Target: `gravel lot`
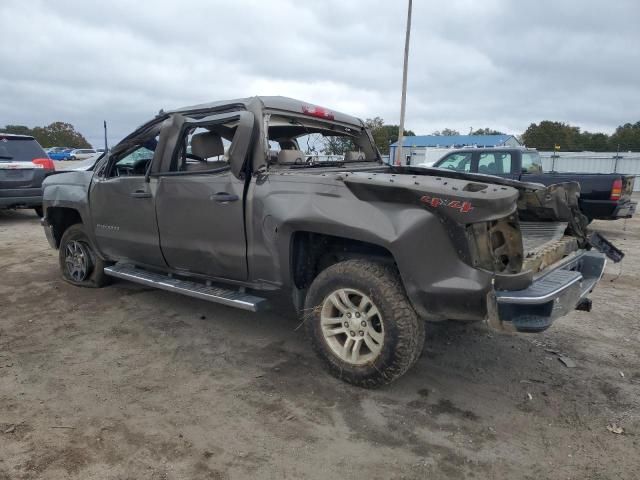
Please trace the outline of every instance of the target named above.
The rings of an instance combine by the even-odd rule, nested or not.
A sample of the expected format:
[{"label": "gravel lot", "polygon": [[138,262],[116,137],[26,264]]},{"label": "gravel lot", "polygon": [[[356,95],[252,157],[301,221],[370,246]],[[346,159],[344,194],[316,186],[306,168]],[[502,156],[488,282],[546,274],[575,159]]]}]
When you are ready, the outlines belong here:
[{"label": "gravel lot", "polygon": [[[574,312],[543,334],[510,336],[491,333],[482,324],[463,325],[450,322],[429,327],[427,343],[418,365],[399,381],[375,392],[351,387],[325,374],[307,345],[294,313],[284,305],[267,314],[252,314],[122,282],[97,290],[75,288],[63,282],[58,272],[57,252],[50,250],[33,211],[0,211],[0,479],[67,479],[381,478],[640,479],[640,336],[638,291],[640,284],[640,219],[593,224],[628,254],[622,265],[611,265],[593,297],[593,313]],[[571,358],[577,366],[569,369],[558,360],[558,352]],[[625,429],[621,435],[607,430],[612,423]]]}]

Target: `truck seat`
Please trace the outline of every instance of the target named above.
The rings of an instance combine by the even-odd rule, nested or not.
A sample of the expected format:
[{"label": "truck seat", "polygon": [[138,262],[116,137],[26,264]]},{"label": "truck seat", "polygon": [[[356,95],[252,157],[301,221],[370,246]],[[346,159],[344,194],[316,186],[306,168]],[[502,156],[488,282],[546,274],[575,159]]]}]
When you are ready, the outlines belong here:
[{"label": "truck seat", "polygon": [[191,143],[191,148],[192,154],[205,160],[198,163],[188,163],[185,167],[185,171],[198,171],[209,170],[219,168],[227,165],[228,163],[224,158],[219,161],[205,161],[209,158],[223,156],[225,152],[221,136],[214,132],[203,132],[192,136]]},{"label": "truck seat", "polygon": [[347,151],[345,154],[344,160],[347,161],[356,161],[365,160],[366,158],[365,154],[364,152],[354,151]]},{"label": "truck seat", "polygon": [[297,150],[280,150],[278,156],[277,163],[282,165],[303,164],[306,162],[306,156],[303,151]]}]

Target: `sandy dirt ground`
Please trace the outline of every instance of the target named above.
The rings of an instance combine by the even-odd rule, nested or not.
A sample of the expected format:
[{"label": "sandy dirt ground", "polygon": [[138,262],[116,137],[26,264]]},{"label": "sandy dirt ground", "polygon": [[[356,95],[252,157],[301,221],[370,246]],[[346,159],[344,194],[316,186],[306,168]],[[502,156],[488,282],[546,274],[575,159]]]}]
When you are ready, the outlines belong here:
[{"label": "sandy dirt ground", "polygon": [[[484,325],[447,323],[429,326],[427,343],[417,366],[399,381],[378,391],[367,391],[347,385],[325,374],[306,342],[295,314],[284,306],[265,314],[252,314],[123,282],[98,290],[76,288],[60,280],[56,251],[50,250],[33,211],[0,212],[0,479],[162,479],[323,478],[628,479],[640,479],[640,216],[628,221],[593,223],[628,254],[622,265],[609,265],[599,288],[593,294],[593,312],[574,312],[543,334],[507,336],[490,332]],[[577,364],[570,369],[558,360],[561,353]]]}]

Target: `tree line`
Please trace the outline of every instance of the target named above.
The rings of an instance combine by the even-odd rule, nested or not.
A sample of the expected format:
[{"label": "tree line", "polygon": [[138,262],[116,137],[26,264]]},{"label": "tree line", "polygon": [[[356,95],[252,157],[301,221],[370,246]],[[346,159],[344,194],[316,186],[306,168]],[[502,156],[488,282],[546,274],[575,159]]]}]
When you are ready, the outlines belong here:
[{"label": "tree line", "polygon": [[74,148],[91,148],[90,144],[82,134],[76,131],[72,124],[58,121],[43,127],[36,126],[33,129],[23,125],[6,125],[0,129],[0,133],[27,135],[34,137],[43,148],[53,147],[56,146]]},{"label": "tree line", "polygon": [[556,149],[563,151],[592,151],[596,152],[611,151],[640,151],[640,120],[634,124],[628,123],[617,127],[614,133],[610,135],[598,132],[581,131],[580,127],[572,126],[566,123],[549,121],[543,121],[538,124],[532,123],[521,136],[522,143],[528,147],[550,151]]},{"label": "tree line", "polygon": [[[566,123],[545,120],[538,123],[532,123],[518,139],[528,147],[549,151],[556,149],[563,151],[640,151],[640,121],[633,124],[627,123],[618,127],[613,134],[583,131],[578,127]],[[33,136],[44,147],[63,146],[73,148],[90,148],[91,146],[84,136],[69,123],[58,121],[43,127],[36,126],[32,128],[22,125],[10,125],[0,128],[0,133],[20,134]],[[398,140],[399,126],[387,123],[380,117],[366,119],[365,124],[371,131],[375,144],[383,155],[388,155],[392,144]],[[325,144],[325,152],[339,154],[352,148],[348,145],[342,145],[341,142],[348,142],[347,138],[334,137]],[[504,133],[494,129],[487,127],[470,131],[472,135],[495,135]],[[459,131],[448,128],[432,132],[432,135],[460,135]],[[412,130],[404,130],[404,136],[416,136]]]},{"label": "tree line", "polygon": [[[595,152],[628,151],[640,151],[640,121],[618,126],[613,134],[598,132],[581,131],[580,127],[561,122],[544,120],[537,124],[532,122],[523,134],[516,137],[523,145],[540,150],[551,151],[555,150],[568,151],[591,151]],[[398,139],[398,125],[385,125],[381,118],[377,117],[366,121],[367,126],[371,129],[377,146],[383,154],[389,154],[389,145]],[[502,135],[505,133],[488,127],[469,131],[471,135]],[[454,129],[446,128],[432,132],[432,135],[441,135],[445,136],[460,135],[460,132]],[[405,131],[405,136],[415,135],[411,130]]]}]

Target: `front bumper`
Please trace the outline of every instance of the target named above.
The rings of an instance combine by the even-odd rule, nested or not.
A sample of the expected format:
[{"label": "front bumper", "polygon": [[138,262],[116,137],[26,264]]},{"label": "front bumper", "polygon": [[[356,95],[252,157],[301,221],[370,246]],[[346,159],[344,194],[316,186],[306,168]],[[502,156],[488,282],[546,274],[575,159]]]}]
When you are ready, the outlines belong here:
[{"label": "front bumper", "polygon": [[558,318],[567,314],[576,308],[594,288],[602,276],[606,262],[605,255],[594,251],[579,251],[560,262],[556,267],[542,273],[536,277],[530,286],[522,290],[495,290],[488,295],[488,322],[491,327],[502,331],[539,332],[545,330]]}]

